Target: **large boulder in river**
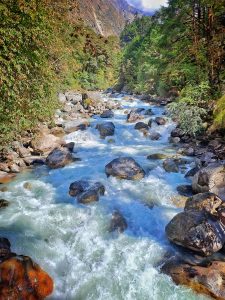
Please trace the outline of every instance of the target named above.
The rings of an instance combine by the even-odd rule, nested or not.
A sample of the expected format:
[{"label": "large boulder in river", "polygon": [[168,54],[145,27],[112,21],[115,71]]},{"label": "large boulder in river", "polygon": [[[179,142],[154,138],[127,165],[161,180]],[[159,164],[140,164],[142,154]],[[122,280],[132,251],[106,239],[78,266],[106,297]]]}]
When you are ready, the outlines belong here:
[{"label": "large boulder in river", "polygon": [[84,180],[79,180],[81,181],[76,181],[71,184],[69,190],[69,192],[70,196],[75,197],[77,197],[77,201],[80,203],[85,204],[89,204],[89,203],[98,201],[100,196],[103,196],[105,193],[105,188],[103,184],[99,182],[95,182]]},{"label": "large boulder in river", "polygon": [[55,148],[48,156],[46,160],[46,163],[49,168],[54,169],[61,168],[74,161],[73,157],[70,151],[66,148]]},{"label": "large boulder in river", "polygon": [[194,192],[197,193],[211,192],[214,193],[220,197],[225,200],[225,165],[220,163],[215,163],[199,170],[194,176],[192,180],[192,187]]},{"label": "large boulder in river", "polygon": [[134,128],[136,130],[148,130],[149,128],[149,127],[146,123],[142,122],[138,122],[138,124],[137,122]]},{"label": "large boulder in river", "polygon": [[106,165],[105,170],[107,176],[111,176],[116,177],[121,179],[134,180],[139,180],[145,177],[145,172],[142,168],[133,158],[129,157],[122,157],[120,158],[114,159],[113,161]]},{"label": "large boulder in river", "polygon": [[54,136],[53,134],[49,134],[49,133],[44,132],[36,135],[34,139],[31,141],[31,145],[33,149],[33,152],[39,154],[45,154],[50,152],[55,148],[61,145],[62,144],[62,140],[58,137]]},{"label": "large boulder in river", "polygon": [[219,197],[212,193],[202,193],[204,194],[199,194],[192,197],[187,200],[185,205],[184,212],[180,213],[174,217],[166,227],[166,233],[169,240],[176,244],[195,251],[203,255],[208,256],[222,249],[225,242],[224,216],[225,204]]},{"label": "large boulder in river", "polygon": [[107,136],[113,136],[115,132],[115,125],[111,122],[104,122],[106,123],[98,124],[96,126],[96,130],[97,128],[99,132],[101,137],[104,138]]},{"label": "large boulder in river", "polygon": [[209,264],[204,265],[200,266],[196,266],[190,265],[186,263],[174,261],[168,261],[162,268],[162,271],[168,275],[170,275],[175,283],[178,284],[187,286],[191,288],[198,293],[205,294],[212,298],[220,300],[225,299],[225,288],[224,290],[225,282],[225,262],[214,261]]},{"label": "large boulder in river", "polygon": [[144,115],[143,117],[142,112],[145,110],[143,109],[136,109],[138,110],[134,110],[130,111],[128,115],[127,116],[127,122],[129,123],[133,123],[139,120],[144,119]]},{"label": "large boulder in river", "polygon": [[160,139],[161,138],[161,134],[157,132],[153,131],[151,133],[150,131],[149,137],[152,141],[156,141]]},{"label": "large boulder in river", "polygon": [[166,119],[162,117],[157,117],[156,116],[155,121],[158,125],[165,125],[166,123]]},{"label": "large boulder in river", "polygon": [[111,110],[107,110],[103,112],[100,116],[102,118],[113,118],[114,116],[114,112]]}]

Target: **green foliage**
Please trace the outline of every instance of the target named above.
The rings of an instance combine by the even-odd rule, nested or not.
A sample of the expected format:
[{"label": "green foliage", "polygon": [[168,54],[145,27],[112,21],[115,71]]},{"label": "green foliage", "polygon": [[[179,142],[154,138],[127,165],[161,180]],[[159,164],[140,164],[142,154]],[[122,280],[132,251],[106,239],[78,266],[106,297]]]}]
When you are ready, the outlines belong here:
[{"label": "green foliage", "polygon": [[214,124],[215,128],[225,128],[225,95],[224,95],[218,100],[214,113],[215,119]]},{"label": "green foliage", "polygon": [[119,70],[120,51],[118,39],[113,37],[106,39],[94,33],[91,29],[84,26],[82,22],[74,21],[70,14],[72,9],[76,9],[76,1],[71,4],[66,0],[2,0],[0,6],[0,105],[0,139],[2,143],[15,138],[16,134],[26,129],[32,129],[41,120],[49,121],[58,105],[56,94],[60,89],[103,89],[108,86],[114,84]]}]

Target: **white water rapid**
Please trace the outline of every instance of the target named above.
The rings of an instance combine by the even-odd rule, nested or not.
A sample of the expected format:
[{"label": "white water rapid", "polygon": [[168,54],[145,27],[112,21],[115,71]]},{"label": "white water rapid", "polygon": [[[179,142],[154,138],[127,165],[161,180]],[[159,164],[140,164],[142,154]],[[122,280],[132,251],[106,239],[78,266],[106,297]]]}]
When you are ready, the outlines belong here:
[{"label": "white water rapid", "polygon": [[[53,277],[55,286],[54,292],[48,299],[55,300],[184,300],[207,299],[205,296],[197,295],[187,288],[175,285],[170,278],[160,272],[160,264],[172,247],[165,236],[165,226],[179,210],[172,204],[171,197],[177,195],[176,185],[188,183],[183,174],[179,173],[166,173],[162,167],[162,161],[158,160],[152,161],[148,160],[147,156],[154,153],[175,154],[176,150],[168,141],[169,134],[175,125],[170,121],[164,126],[153,125],[152,130],[157,129],[163,137],[158,141],[152,141],[134,128],[134,124],[127,123],[124,111],[133,108],[152,108],[155,116],[163,114],[164,108],[155,106],[151,106],[138,100],[129,101],[119,97],[111,100],[118,101],[123,108],[114,111],[115,117],[110,119],[115,125],[115,136],[104,140],[99,137],[99,133],[95,128],[96,123],[107,121],[98,117],[91,118],[91,127],[84,131],[78,131],[65,136],[66,141],[75,143],[76,156],[82,159],[61,169],[50,170],[45,166],[40,166],[18,176],[15,181],[8,184],[8,191],[0,193],[0,197],[10,201],[9,207],[1,211],[0,216],[1,236],[7,237],[11,242],[13,252],[30,256]],[[136,182],[105,177],[104,166],[118,156],[131,156],[144,168],[147,174],[143,180]],[[105,196],[101,197],[99,202],[89,205],[78,204],[76,200],[68,195],[69,186],[72,182],[81,179],[90,179],[102,182],[107,190]],[[108,232],[112,212],[116,210],[120,211],[127,221],[128,227],[124,233],[120,234]],[[32,185],[30,190],[24,188],[24,182],[28,182]],[[115,139],[114,143],[109,143],[108,139]],[[146,122],[152,117],[146,117]]]}]

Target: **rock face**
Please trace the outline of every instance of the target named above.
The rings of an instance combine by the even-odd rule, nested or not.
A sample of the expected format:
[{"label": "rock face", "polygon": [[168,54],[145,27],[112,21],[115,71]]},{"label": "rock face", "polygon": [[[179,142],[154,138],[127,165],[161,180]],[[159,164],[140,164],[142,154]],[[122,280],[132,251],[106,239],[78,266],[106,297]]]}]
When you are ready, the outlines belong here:
[{"label": "rock face", "polygon": [[198,293],[205,294],[216,299],[220,300],[225,299],[225,291],[224,287],[225,283],[225,262],[213,261],[210,265],[206,266],[191,266],[188,264],[182,263],[178,263],[174,261],[165,264],[162,269],[163,272],[171,276],[175,283],[178,284],[185,285],[191,288]]},{"label": "rock face", "polygon": [[225,204],[221,199],[214,194],[210,193],[206,193],[202,194],[196,195],[188,199],[185,205],[184,211],[175,216],[166,227],[166,233],[169,240],[176,244],[197,252],[204,256],[208,256],[222,249],[225,242],[224,216]]},{"label": "rock face", "polygon": [[53,281],[49,275],[27,256],[17,255],[11,252],[10,247],[10,242],[5,238],[0,238],[0,299],[8,299],[12,300],[25,299],[39,300],[44,299],[52,293],[53,289]]},{"label": "rock face", "polygon": [[145,177],[145,172],[141,167],[133,158],[129,157],[124,157],[122,158],[118,158],[113,160],[113,161],[106,165],[105,170],[107,176],[111,176],[116,177],[120,179],[135,180],[140,180]]},{"label": "rock face", "polygon": [[74,161],[73,157],[70,151],[66,148],[56,148],[49,154],[46,160],[46,163],[49,168],[54,169],[61,168]]},{"label": "rock face", "polygon": [[116,211],[112,214],[112,217],[110,225],[110,230],[111,232],[116,231],[118,231],[120,233],[124,232],[127,228],[127,223],[125,219],[120,212]]},{"label": "rock face", "polygon": [[111,122],[104,122],[106,123],[98,124],[97,123],[96,130],[97,128],[99,132],[101,137],[104,138],[107,136],[113,136],[115,132],[115,125]]},{"label": "rock face", "polygon": [[99,201],[99,197],[104,195],[105,193],[105,188],[102,183],[98,182],[94,182],[83,180],[74,182],[70,185],[69,192],[70,196],[75,197],[77,197],[77,201],[80,203],[85,204],[90,204],[88,203]]},{"label": "rock face", "polygon": [[200,169],[194,176],[193,178],[192,185],[193,191],[197,193],[210,192],[214,193],[223,199],[225,199],[225,164],[216,163],[215,164],[211,164],[205,168]]}]

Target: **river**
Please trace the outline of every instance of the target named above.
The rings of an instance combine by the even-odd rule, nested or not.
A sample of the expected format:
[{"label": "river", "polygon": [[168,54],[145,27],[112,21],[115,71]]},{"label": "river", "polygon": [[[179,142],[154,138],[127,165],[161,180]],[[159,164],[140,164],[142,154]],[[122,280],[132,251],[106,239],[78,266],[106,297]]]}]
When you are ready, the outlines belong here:
[{"label": "river", "polygon": [[[153,125],[151,130],[158,130],[162,136],[159,141],[152,141],[134,128],[134,123],[126,123],[126,115],[123,111],[135,108],[151,108],[156,116],[161,116],[164,111],[163,107],[146,104],[137,99],[130,101],[122,97],[109,100],[119,101],[121,108],[115,111],[115,116],[111,121],[116,125],[115,136],[111,138],[101,139],[98,132],[95,128],[96,124],[105,121],[97,117],[91,118],[91,127],[84,131],[77,131],[66,136],[64,140],[75,142],[75,155],[81,159],[61,169],[50,170],[45,166],[40,166],[17,176],[16,180],[8,184],[8,191],[0,193],[0,197],[10,201],[11,205],[2,212],[0,221],[2,236],[8,237],[12,244],[12,250],[19,254],[27,255],[31,257],[44,268],[54,279],[55,291],[49,299],[57,300],[180,300],[208,299],[203,296],[197,295],[187,288],[175,285],[170,278],[160,272],[160,265],[172,248],[165,235],[165,226],[180,209],[174,206],[171,198],[177,195],[176,186],[189,182],[184,177],[184,173],[166,173],[162,167],[162,161],[157,160],[153,161],[147,159],[148,154],[161,153],[172,155],[178,150],[168,142],[169,135],[174,126],[173,122],[169,121],[163,126]],[[136,182],[106,177],[104,170],[106,164],[120,156],[131,156],[143,167],[147,174],[146,178]],[[107,192],[97,203],[85,206],[77,203],[75,198],[69,197],[68,192],[70,183],[82,179],[89,179],[103,182]],[[127,221],[128,227],[124,233],[120,234],[108,232],[112,212],[116,210],[120,211]],[[26,182],[30,183],[30,189],[23,187]],[[105,95],[104,101],[109,97]]]}]

